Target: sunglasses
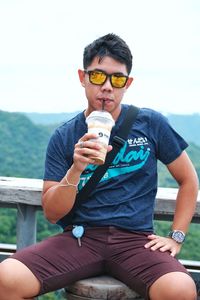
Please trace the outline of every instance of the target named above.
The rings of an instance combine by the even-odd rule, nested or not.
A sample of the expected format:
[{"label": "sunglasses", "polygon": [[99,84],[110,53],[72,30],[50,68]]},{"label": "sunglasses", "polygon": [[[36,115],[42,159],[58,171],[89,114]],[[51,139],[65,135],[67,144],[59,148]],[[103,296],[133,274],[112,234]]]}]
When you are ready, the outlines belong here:
[{"label": "sunglasses", "polygon": [[122,88],[126,85],[128,78],[129,77],[120,73],[107,74],[106,72],[99,70],[93,70],[89,71],[85,70],[84,72],[89,75],[89,79],[90,83],[97,85],[103,85],[106,81],[108,77],[109,77],[112,87],[118,88]]}]

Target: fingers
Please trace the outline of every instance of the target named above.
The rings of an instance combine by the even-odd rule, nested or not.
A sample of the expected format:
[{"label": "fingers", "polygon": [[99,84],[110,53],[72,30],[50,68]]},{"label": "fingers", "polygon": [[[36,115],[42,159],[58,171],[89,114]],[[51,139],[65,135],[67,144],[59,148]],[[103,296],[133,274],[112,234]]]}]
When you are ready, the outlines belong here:
[{"label": "fingers", "polygon": [[83,148],[84,148],[84,143],[85,142],[81,141],[78,143],[78,147]]},{"label": "fingers", "polygon": [[143,246],[148,249],[150,249],[153,251],[160,250],[158,251],[164,252],[169,251],[171,256],[175,256],[179,253],[181,248],[181,244],[179,244],[170,238],[166,237],[163,237],[152,234],[153,235],[149,235],[148,238],[150,241]]},{"label": "fingers", "polygon": [[108,152],[112,150],[112,146],[110,145],[106,146],[98,142],[98,135],[93,133],[87,133],[77,142],[79,143],[75,144],[75,148],[74,153],[79,156],[83,156],[89,158],[87,157],[94,156],[99,156],[99,151],[102,151],[102,147],[103,148],[105,152],[105,148],[107,149],[107,153]]},{"label": "fingers", "polygon": [[91,134],[86,133],[75,145],[74,150],[74,154],[73,159],[75,167],[80,171],[83,171],[89,163],[90,164],[94,164],[95,162],[94,160],[89,157],[97,157],[99,153],[99,151],[101,147],[97,141],[96,141],[98,137],[96,134]]},{"label": "fingers", "polygon": [[105,151],[109,152],[113,149],[111,145],[106,146],[98,142],[98,135],[94,133],[87,133],[82,137],[81,137],[77,143],[75,145],[74,150],[74,154],[73,159],[75,166],[78,170],[84,170],[88,164],[98,164],[98,163],[95,159],[95,158],[102,157],[105,153]]},{"label": "fingers", "polygon": [[76,155],[84,157],[82,158],[87,158],[86,160],[84,159],[84,161],[88,161],[87,159],[91,156],[98,156],[99,152],[99,151],[101,148],[101,147],[97,142],[91,141],[81,141],[81,140],[75,145],[75,149],[74,154]]},{"label": "fingers", "polygon": [[108,145],[107,152],[109,152],[113,149],[112,145]]}]

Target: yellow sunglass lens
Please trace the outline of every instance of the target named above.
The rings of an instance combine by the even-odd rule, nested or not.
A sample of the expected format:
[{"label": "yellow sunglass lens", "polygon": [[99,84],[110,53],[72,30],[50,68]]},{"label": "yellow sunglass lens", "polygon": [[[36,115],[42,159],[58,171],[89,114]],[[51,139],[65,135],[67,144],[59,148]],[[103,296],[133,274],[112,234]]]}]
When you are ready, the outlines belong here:
[{"label": "yellow sunglass lens", "polygon": [[96,72],[92,72],[90,75],[90,81],[95,84],[100,84],[104,83],[106,79],[106,75],[104,73]]},{"label": "yellow sunglass lens", "polygon": [[114,87],[120,87],[118,88],[123,87],[124,87],[126,82],[127,78],[123,76],[115,76],[113,74],[111,78],[112,84]]}]

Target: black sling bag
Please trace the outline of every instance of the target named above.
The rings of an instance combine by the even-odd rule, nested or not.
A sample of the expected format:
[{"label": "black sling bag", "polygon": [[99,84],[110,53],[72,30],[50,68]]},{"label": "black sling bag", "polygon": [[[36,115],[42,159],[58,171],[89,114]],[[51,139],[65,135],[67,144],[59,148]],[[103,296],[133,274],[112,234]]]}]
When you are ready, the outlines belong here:
[{"label": "black sling bag", "polygon": [[72,221],[75,210],[76,210],[80,203],[85,203],[88,199],[89,194],[93,191],[99,182],[114,159],[119,150],[123,147],[127,139],[128,135],[129,132],[136,118],[139,111],[139,108],[135,106],[131,105],[128,110],[120,127],[118,131],[118,135],[114,136],[114,137],[111,144],[113,148],[107,155],[105,162],[103,165],[98,166],[91,177],[85,185],[77,195],[76,198],[74,205],[69,213],[67,214],[58,221],[57,224],[65,224],[65,226],[61,226],[65,228],[68,225],[72,225]]}]

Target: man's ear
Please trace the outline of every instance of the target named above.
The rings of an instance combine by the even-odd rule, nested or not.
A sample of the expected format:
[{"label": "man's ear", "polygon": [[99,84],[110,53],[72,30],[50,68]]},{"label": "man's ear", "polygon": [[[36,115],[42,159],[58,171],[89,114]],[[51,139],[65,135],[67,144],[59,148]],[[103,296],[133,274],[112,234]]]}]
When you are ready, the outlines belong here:
[{"label": "man's ear", "polygon": [[83,70],[79,69],[78,71],[79,79],[81,83],[82,86],[85,87],[85,80],[84,82],[85,76],[85,72]]},{"label": "man's ear", "polygon": [[127,82],[126,84],[126,88],[127,90],[132,83],[134,79],[133,77],[129,77]]}]

